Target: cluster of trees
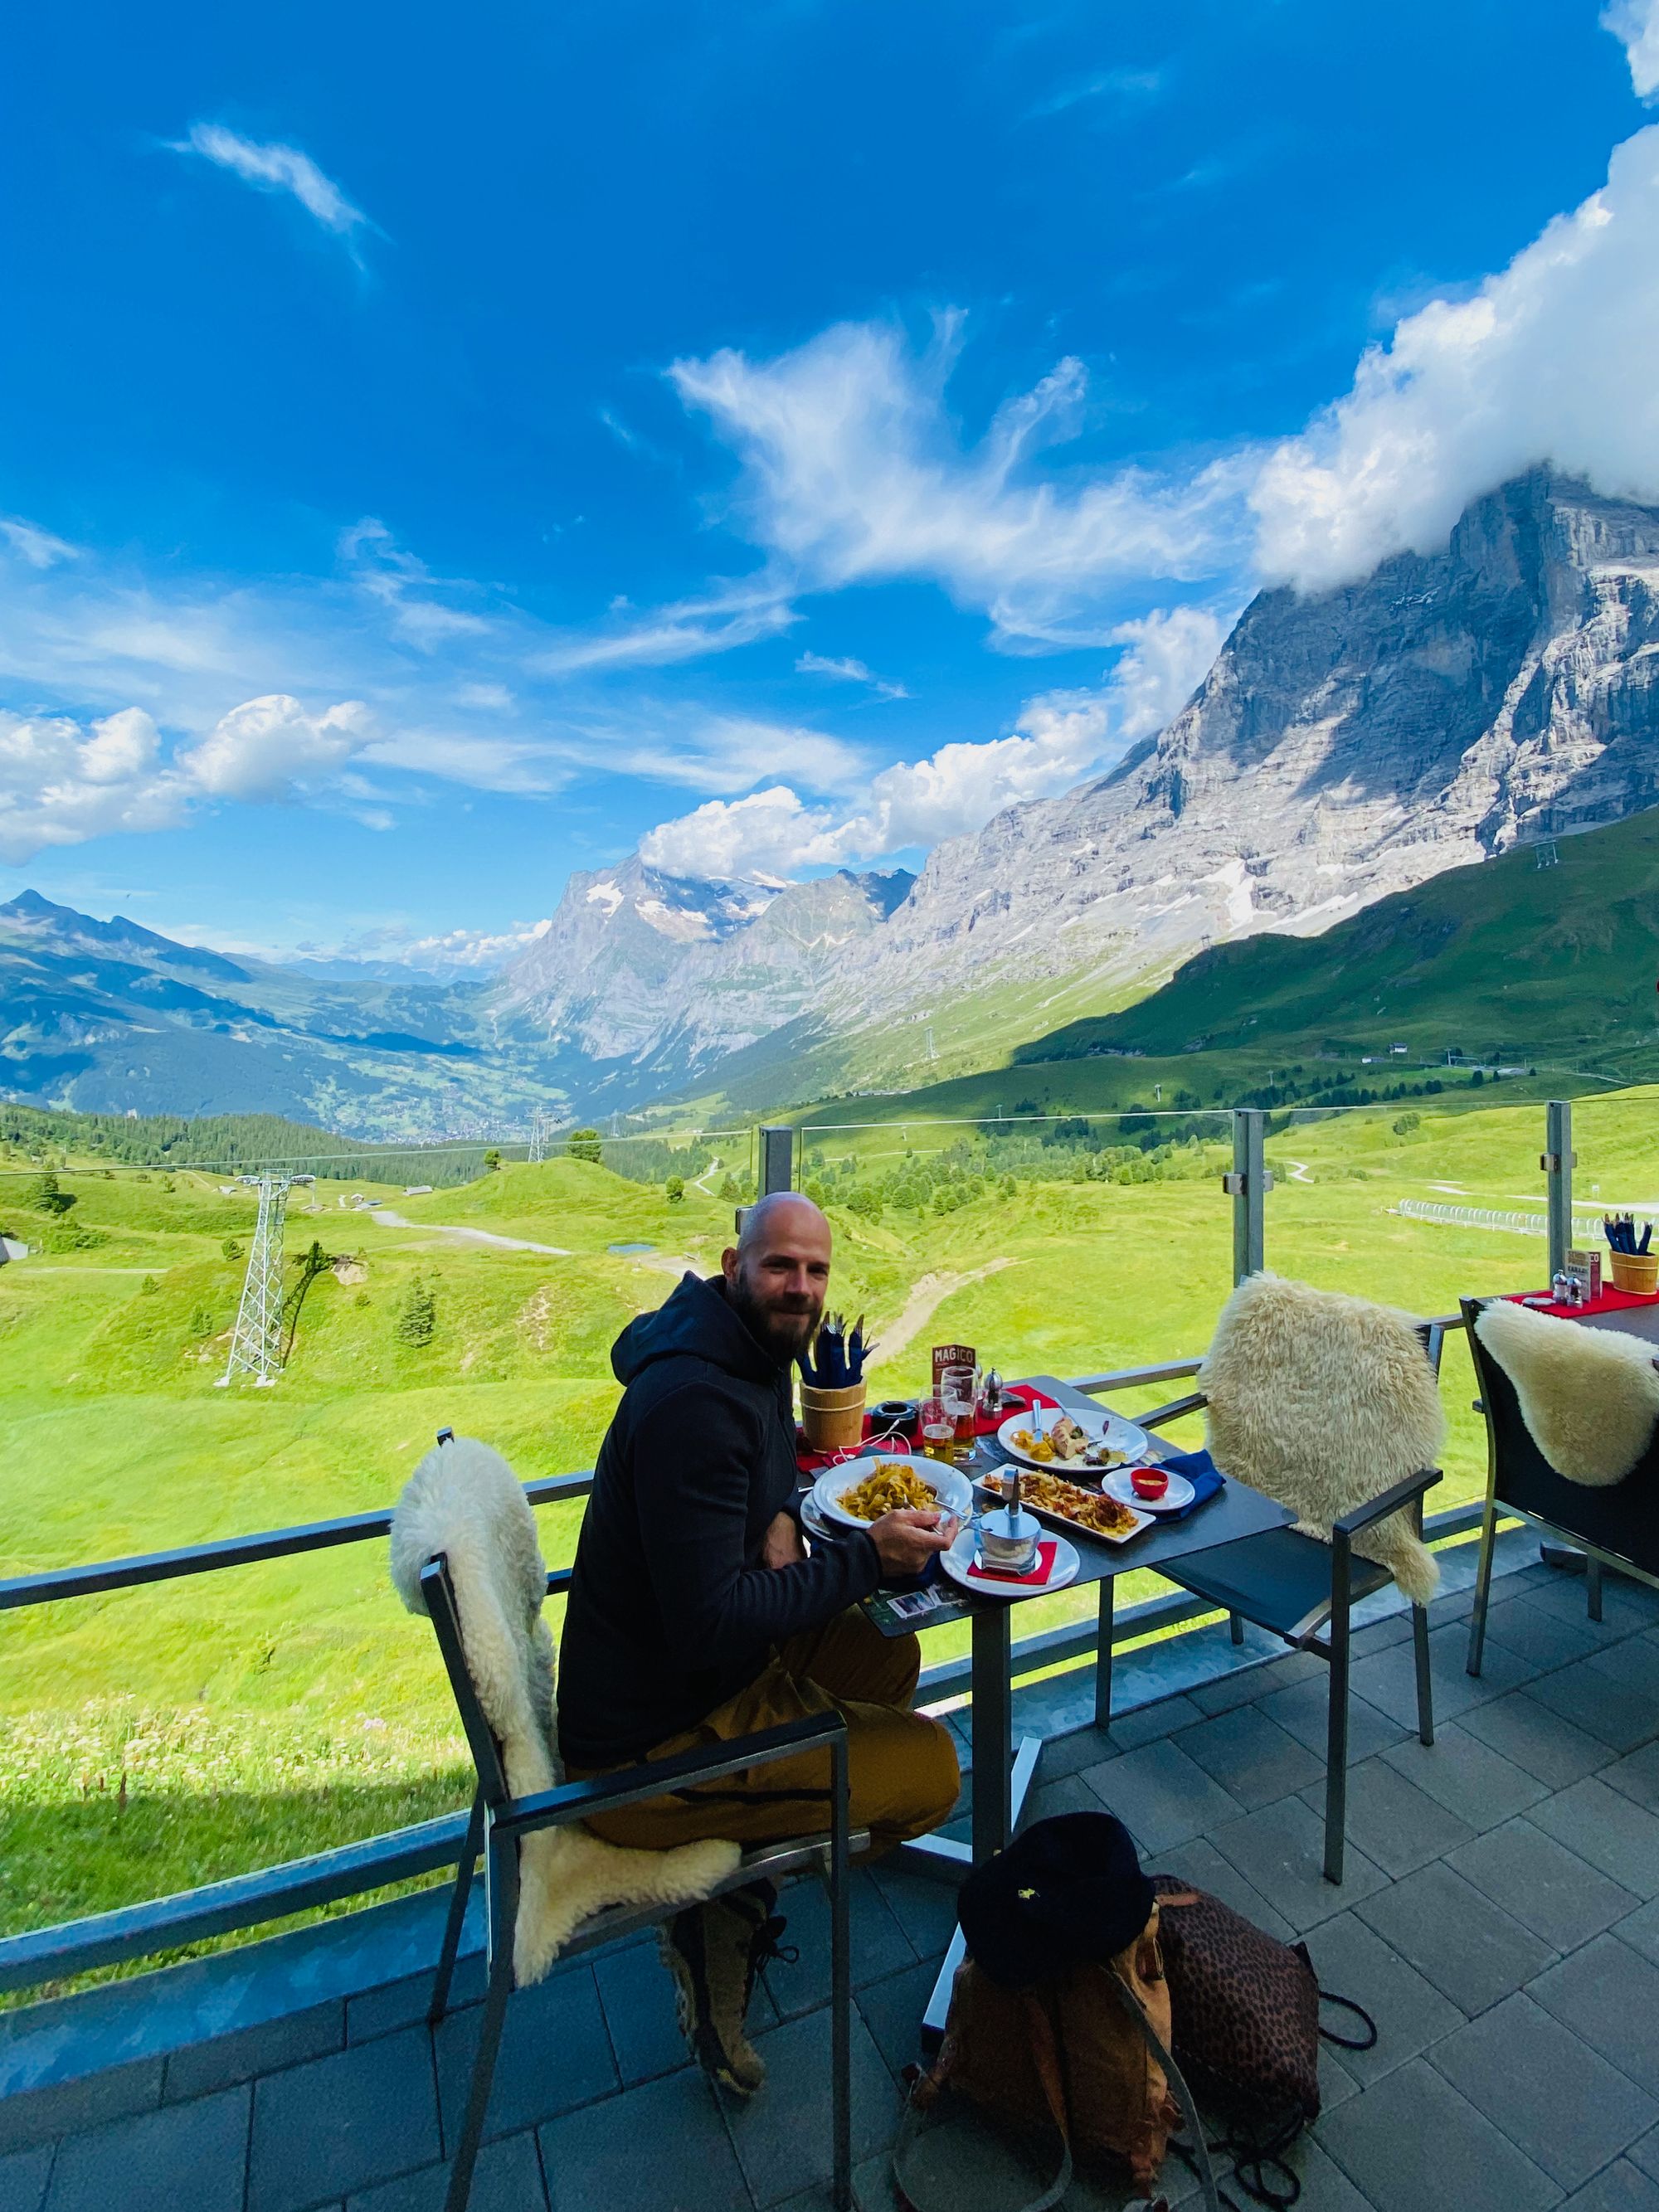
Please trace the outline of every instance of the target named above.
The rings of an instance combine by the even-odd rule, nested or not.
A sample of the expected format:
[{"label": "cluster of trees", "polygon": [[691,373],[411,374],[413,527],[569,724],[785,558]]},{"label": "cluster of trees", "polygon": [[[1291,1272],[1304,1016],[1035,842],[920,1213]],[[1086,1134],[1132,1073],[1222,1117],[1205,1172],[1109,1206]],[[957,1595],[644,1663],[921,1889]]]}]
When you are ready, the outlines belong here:
[{"label": "cluster of trees", "polygon": [[820,1154],[810,1155],[802,1189],[821,1205],[842,1205],[857,1216],[878,1220],[889,1212],[945,1214],[988,1198],[1011,1199],[1023,1182],[1065,1183],[1102,1181],[1127,1185],[1210,1175],[1228,1152],[1212,1141],[1206,1145],[1203,1130],[1146,1116],[1140,1127],[1127,1127],[1125,1116],[1101,1125],[1082,1119],[1051,1124],[1042,1135],[1002,1136],[996,1127],[925,1155],[907,1148],[897,1163],[883,1172],[850,1155],[831,1162]]},{"label": "cluster of trees", "polygon": [[196,1119],[170,1115],[128,1116],[41,1109],[0,1102],[0,1149],[37,1162],[75,1157],[133,1167],[193,1166],[220,1173],[249,1173],[280,1165],[341,1178],[452,1186],[471,1181],[480,1173],[485,1149],[482,1144],[462,1144],[441,1149],[363,1144],[280,1116],[258,1114],[207,1116]]}]

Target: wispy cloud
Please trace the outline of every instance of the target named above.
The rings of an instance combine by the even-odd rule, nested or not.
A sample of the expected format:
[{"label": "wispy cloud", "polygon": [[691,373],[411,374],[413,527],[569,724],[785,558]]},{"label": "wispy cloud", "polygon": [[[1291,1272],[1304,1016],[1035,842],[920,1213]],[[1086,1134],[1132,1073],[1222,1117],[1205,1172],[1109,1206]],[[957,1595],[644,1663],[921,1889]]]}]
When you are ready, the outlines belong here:
[{"label": "wispy cloud", "polygon": [[172,150],[202,157],[259,191],[289,194],[324,228],[345,241],[356,254],[356,233],[378,228],[304,151],[280,142],[261,143],[245,138],[220,124],[193,122],[185,140],[173,143]]},{"label": "wispy cloud", "polygon": [[1116,108],[1148,104],[1163,94],[1166,82],[1164,72],[1156,68],[1113,68],[1066,82],[1031,106],[1021,120],[1032,121],[1048,118],[1081,105],[1104,101]]},{"label": "wispy cloud", "polygon": [[617,619],[606,625],[560,638],[536,651],[533,665],[542,673],[554,675],[669,665],[728,651],[781,633],[799,618],[782,596],[771,589],[713,596],[664,606],[634,622],[623,618],[632,609],[617,609]]},{"label": "wispy cloud", "polygon": [[1659,0],[1609,0],[1601,13],[1599,21],[1625,46],[1634,91],[1643,100],[1652,100],[1659,92]]},{"label": "wispy cloud", "polygon": [[899,700],[911,696],[905,685],[888,681],[874,674],[863,661],[852,657],[830,658],[806,650],[796,659],[795,667],[798,673],[819,675],[868,686],[878,697],[886,700]]},{"label": "wispy cloud", "polygon": [[19,518],[0,518],[0,533],[9,548],[33,568],[43,570],[77,557],[77,548],[34,525]]}]

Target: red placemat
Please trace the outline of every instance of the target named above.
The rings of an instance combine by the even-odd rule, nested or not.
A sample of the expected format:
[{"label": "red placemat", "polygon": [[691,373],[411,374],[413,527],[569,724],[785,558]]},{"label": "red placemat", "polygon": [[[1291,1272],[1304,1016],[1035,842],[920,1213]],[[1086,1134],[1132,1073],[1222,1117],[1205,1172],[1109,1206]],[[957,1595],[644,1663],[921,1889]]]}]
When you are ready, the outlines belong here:
[{"label": "red placemat", "polygon": [[[994,1435],[1010,1414],[1030,1410],[1034,1403],[1057,1411],[1058,1401],[1027,1384],[1005,1388],[1002,1406],[995,1414],[980,1413],[975,1421],[975,1435]],[[866,1445],[861,1444],[857,1450],[816,1452],[806,1447],[804,1432],[797,1426],[797,1465],[802,1475],[812,1475],[847,1458],[862,1455]],[[918,1430],[897,1431],[898,1437],[909,1444],[913,1451],[919,1452],[921,1444]],[[871,1416],[866,1415],[863,1431],[866,1443],[872,1428]],[[883,1443],[895,1441],[890,1435],[884,1435]]]},{"label": "red placemat", "polygon": [[966,1570],[966,1580],[993,1585],[1016,1586],[1045,1583],[1052,1571],[1058,1547],[1054,1540],[1039,1541],[1036,1565],[1026,1573],[1018,1575],[975,1564]]},{"label": "red placemat", "polygon": [[[1607,1285],[1598,1298],[1578,1304],[1569,1305],[1553,1302],[1529,1309],[1558,1317],[1576,1319],[1635,1308],[1646,1308],[1659,1304],[1659,1294],[1647,1295],[1629,1293]],[[1542,1292],[1504,1294],[1510,1301],[1519,1303],[1525,1297],[1543,1296]]]}]

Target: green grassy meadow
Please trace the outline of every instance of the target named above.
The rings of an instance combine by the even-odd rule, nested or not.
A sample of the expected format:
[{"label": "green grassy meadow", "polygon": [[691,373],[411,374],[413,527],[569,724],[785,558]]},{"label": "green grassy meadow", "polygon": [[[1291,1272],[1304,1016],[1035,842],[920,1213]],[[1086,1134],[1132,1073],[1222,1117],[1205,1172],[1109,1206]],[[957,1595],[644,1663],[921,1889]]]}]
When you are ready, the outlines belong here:
[{"label": "green grassy meadow", "polygon": [[[588,1467],[617,1397],[608,1348],[629,1318],[660,1303],[682,1261],[712,1271],[730,1231],[731,1206],[693,1185],[679,1202],[594,1164],[563,1158],[415,1198],[359,1182],[291,1194],[289,1279],[313,1237],[341,1264],[308,1285],[286,1372],[272,1389],[217,1389],[236,1304],[255,1201],[209,1176],[58,1170],[73,1206],[55,1218],[30,1210],[30,1164],[0,1158],[0,1230],[55,1247],[0,1268],[0,1572],[20,1573],[361,1510],[388,1504],[441,1424],[496,1443],[523,1477]],[[404,1616],[388,1584],[383,1545],[373,1542],[0,1617],[0,1932],[44,1924],[248,1869],[465,1805],[468,1769],[427,1627]],[[1178,1178],[1129,1183],[1019,1179],[943,1212],[889,1208],[873,1219],[833,1201],[838,1304],[866,1312],[883,1345],[872,1379],[882,1393],[915,1389],[934,1340],[967,1340],[1004,1373],[1071,1376],[1200,1352],[1231,1282],[1231,1205],[1218,1188],[1219,1147]],[[1533,1284],[1545,1265],[1542,1240],[1414,1223],[1389,1210],[1408,1195],[1506,1208],[1541,1201],[1542,1107],[1519,1104],[1431,1114],[1400,1133],[1398,1109],[1314,1117],[1272,1139],[1267,1260],[1278,1271],[1430,1312],[1454,1310],[1458,1295]],[[1578,1197],[1637,1204],[1659,1197],[1659,1091],[1636,1091],[1577,1108]],[[1440,1504],[1475,1494],[1485,1469],[1464,1352],[1453,1340],[1443,1394],[1451,1426]],[[434,1299],[431,1342],[410,1346],[397,1333],[417,1275]],[[549,1562],[570,1559],[580,1507],[542,1513]],[[903,1146],[892,1128],[833,1138],[872,1165]],[[1077,1613],[1091,1595],[1038,1601],[1021,1616],[1022,1633]],[[555,1254],[457,1241],[446,1226],[560,1248]],[[408,1224],[391,1226],[339,1203],[378,1195]],[[966,1643],[960,1628],[929,1638],[930,1659]]]}]

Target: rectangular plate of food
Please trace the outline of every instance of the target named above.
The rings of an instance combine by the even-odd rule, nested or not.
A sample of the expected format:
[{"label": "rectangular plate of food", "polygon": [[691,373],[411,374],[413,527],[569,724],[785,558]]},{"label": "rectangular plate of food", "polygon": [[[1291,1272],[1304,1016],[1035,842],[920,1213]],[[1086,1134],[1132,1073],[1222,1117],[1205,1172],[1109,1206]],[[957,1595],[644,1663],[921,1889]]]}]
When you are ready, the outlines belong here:
[{"label": "rectangular plate of food", "polygon": [[[1155,1522],[1155,1516],[1043,1471],[1020,1471],[1020,1494],[1022,1504],[1051,1524],[1107,1543],[1123,1544]],[[979,1478],[981,1490],[999,1498],[1006,1496],[1006,1478],[994,1472]]]}]

